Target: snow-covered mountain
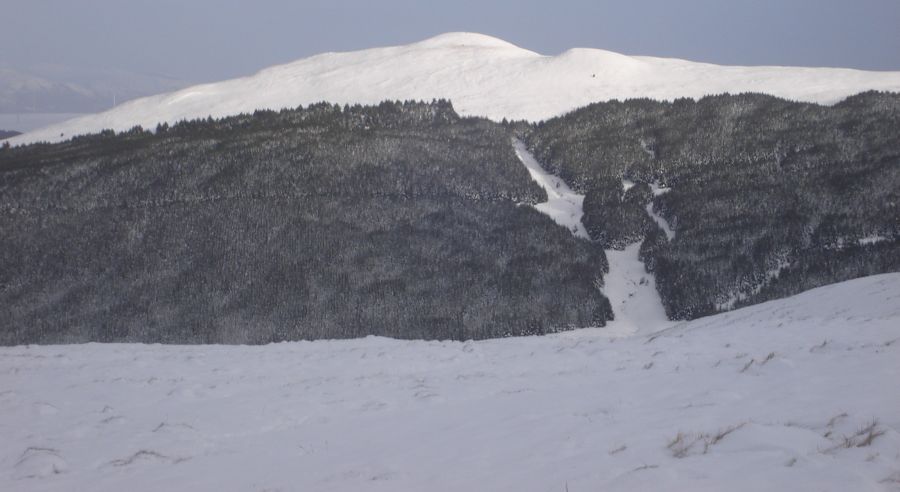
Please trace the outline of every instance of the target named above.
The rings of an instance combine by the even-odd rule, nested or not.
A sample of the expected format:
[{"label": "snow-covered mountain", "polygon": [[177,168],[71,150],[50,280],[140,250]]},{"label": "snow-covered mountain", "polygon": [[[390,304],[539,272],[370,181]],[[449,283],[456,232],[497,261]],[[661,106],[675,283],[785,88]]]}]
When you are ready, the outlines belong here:
[{"label": "snow-covered mountain", "polygon": [[831,104],[853,94],[867,90],[900,91],[900,72],[868,72],[848,69],[720,66],[674,59],[628,56],[597,49],[571,49],[557,56],[542,55],[485,35],[469,33],[450,33],[409,45],[340,53],[326,53],[264,70],[252,76],[217,83],[194,86],[176,92],[131,101],[106,112],[75,119],[14,138],[11,144],[59,140],[104,129],[125,130],[135,125],[153,127],[158,123],[210,116],[219,117],[262,109],[278,109],[322,101],[369,104],[387,100],[450,98],[459,114],[511,119],[544,120],[596,101],[644,97],[667,100],[682,97],[698,97],[719,93],[760,92],[795,100]]},{"label": "snow-covered mountain", "polygon": [[900,274],[888,274],[824,287],[793,297],[676,325],[654,335],[612,339],[604,328],[553,335],[472,342],[403,341],[380,338],[275,344],[258,347],[125,345],[30,346],[0,347],[0,489],[45,491],[258,490],[373,491],[423,490],[610,491],[653,490],[892,491],[900,484],[900,391]]}]

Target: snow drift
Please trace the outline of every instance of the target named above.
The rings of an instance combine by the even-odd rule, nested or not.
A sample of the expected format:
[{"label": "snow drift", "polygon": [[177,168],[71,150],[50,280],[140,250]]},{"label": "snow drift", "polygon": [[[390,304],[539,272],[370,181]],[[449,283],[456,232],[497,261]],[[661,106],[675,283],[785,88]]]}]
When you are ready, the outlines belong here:
[{"label": "snow drift", "polygon": [[217,83],[194,86],[176,92],[131,101],[106,112],[74,119],[11,139],[12,145],[40,141],[57,141],[103,129],[126,130],[137,124],[149,129],[160,123],[211,116],[219,117],[265,109],[278,109],[319,102],[374,104],[386,100],[430,100],[436,98],[450,99],[461,115],[484,116],[495,120],[508,119],[544,120],[596,101],[644,97],[667,100],[721,93],[760,92],[794,100],[830,104],[865,90],[900,91],[900,72],[868,72],[848,69],[720,66],[675,59],[627,56],[599,49],[571,49],[557,56],[542,55],[485,35],[466,33],[450,33],[409,45],[340,53],[328,53],[265,69],[252,76]]}]

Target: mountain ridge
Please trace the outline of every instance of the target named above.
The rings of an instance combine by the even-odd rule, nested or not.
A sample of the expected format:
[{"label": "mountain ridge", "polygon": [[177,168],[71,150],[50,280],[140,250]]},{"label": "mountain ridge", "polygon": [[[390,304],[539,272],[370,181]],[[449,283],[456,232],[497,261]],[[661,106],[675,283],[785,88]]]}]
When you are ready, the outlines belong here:
[{"label": "mountain ridge", "polygon": [[900,72],[869,72],[852,69],[724,66],[674,59],[625,55],[592,48],[574,48],[555,56],[542,55],[490,36],[472,33],[447,33],[412,44],[336,53],[324,53],[262,70],[252,75],[216,83],[198,85],[170,93],[134,100],[102,113],[85,116],[23,135],[10,141],[14,145],[40,141],[54,142],[107,129],[122,131],[138,125],[151,128],[157,124],[197,118],[230,116],[260,109],[280,110],[323,101],[341,104],[376,104],[385,100],[417,100],[450,99],[461,116],[481,116],[497,121],[504,119],[542,121],[598,101],[644,98],[670,100],[685,97],[694,98],[723,93],[758,92],[797,101],[834,104],[853,94],[870,90],[900,92]]}]

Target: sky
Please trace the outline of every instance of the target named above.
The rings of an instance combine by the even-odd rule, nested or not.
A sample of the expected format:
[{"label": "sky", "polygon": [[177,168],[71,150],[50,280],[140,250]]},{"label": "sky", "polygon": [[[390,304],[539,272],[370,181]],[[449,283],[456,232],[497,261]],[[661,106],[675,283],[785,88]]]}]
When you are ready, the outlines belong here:
[{"label": "sky", "polygon": [[472,31],[495,36],[539,53],[557,54],[571,47],[601,48],[627,54],[675,57],[720,64],[830,66],[877,70],[900,70],[900,0],[597,0],[519,0],[513,1],[465,0],[441,1],[381,0],[0,0],[0,65],[23,67],[42,63],[93,68],[115,68],[200,82],[248,75],[260,69],[327,51],[342,51],[414,42],[449,31]]}]

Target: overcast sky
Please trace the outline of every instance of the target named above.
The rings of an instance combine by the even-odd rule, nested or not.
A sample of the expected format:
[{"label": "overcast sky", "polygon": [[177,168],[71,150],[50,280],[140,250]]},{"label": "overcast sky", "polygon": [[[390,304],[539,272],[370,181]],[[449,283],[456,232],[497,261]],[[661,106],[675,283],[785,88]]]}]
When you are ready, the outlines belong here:
[{"label": "overcast sky", "polygon": [[875,70],[900,70],[900,0],[541,0],[449,0],[443,1],[371,0],[0,0],[0,62],[17,67],[46,63],[105,68],[119,68],[197,81],[208,81],[249,74],[261,68],[325,51],[339,51],[413,42],[447,31],[472,31],[492,35],[541,53],[556,54],[572,47],[596,47],[628,54],[673,57],[724,64],[762,64],[848,67]]}]

